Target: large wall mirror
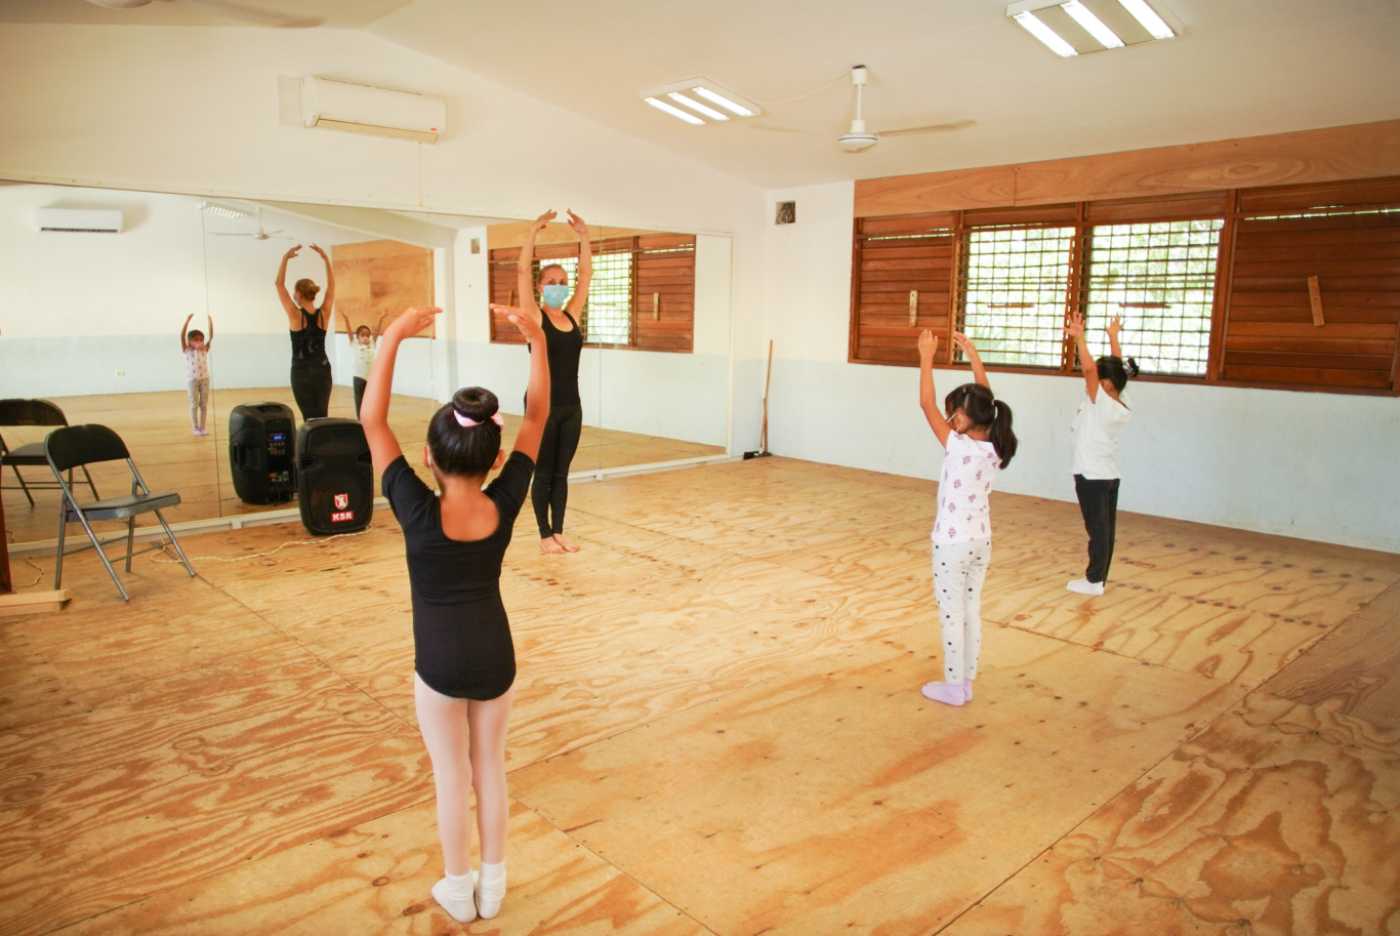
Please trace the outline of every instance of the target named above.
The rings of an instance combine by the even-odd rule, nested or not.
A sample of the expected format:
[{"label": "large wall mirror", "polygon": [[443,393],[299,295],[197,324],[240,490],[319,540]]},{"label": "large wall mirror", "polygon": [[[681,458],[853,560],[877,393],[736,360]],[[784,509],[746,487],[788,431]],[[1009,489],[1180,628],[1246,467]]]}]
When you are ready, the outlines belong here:
[{"label": "large wall mirror", "polygon": [[[0,399],[51,399],[71,423],[98,422],[119,431],[152,488],[180,491],[183,502],[168,517],[178,523],[283,510],[296,503],[249,504],[235,490],[229,455],[229,413],[242,403],[281,403],[300,418],[290,386],[291,338],[274,283],[284,253],[299,243],[303,248],[288,261],[287,287],[306,277],[325,289],[327,263],[310,245],[320,246],[336,275],[335,317],[326,343],[334,380],[328,415],[354,418],[355,327],[379,325],[408,304],[433,303],[445,309],[435,327],[400,350],[391,418],[414,466],[430,415],[459,385],[478,384],[497,392],[512,436],[522,410],[528,363],[523,346],[491,338],[491,250],[520,247],[521,219],[0,182]],[[584,350],[579,375],[585,427],[572,472],[585,476],[641,465],[725,456],[728,442],[731,245],[727,236],[693,235],[694,310],[690,347],[682,352],[646,350],[593,334]],[[22,490],[11,467],[2,473],[6,536],[11,545],[54,538],[57,528],[58,492]],[[210,386],[204,436],[194,434],[180,335],[189,315],[189,327],[210,333]],[[40,230],[36,212],[52,209],[120,212],[120,233]],[[9,446],[41,440],[47,428],[0,426],[0,435]],[[596,225],[587,218],[594,243],[654,233]],[[95,469],[92,478],[103,497],[123,484],[118,471]],[[553,224],[540,240],[557,244],[573,232]],[[51,481],[47,470],[21,469],[26,480]]]}]

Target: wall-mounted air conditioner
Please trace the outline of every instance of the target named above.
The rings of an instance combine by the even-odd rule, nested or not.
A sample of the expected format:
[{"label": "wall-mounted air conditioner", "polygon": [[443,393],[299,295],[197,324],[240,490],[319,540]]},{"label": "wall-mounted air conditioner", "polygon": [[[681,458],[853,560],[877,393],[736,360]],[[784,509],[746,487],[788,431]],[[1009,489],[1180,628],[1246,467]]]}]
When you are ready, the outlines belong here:
[{"label": "wall-mounted air conditioner", "polygon": [[34,222],[36,231],[100,233],[120,233],[123,229],[123,213],[118,210],[95,210],[52,208],[36,208],[34,212]]},{"label": "wall-mounted air conditioner", "polygon": [[444,99],[435,96],[380,88],[309,76],[301,80],[301,115],[304,126],[373,134],[434,143],[446,128],[446,105]]}]

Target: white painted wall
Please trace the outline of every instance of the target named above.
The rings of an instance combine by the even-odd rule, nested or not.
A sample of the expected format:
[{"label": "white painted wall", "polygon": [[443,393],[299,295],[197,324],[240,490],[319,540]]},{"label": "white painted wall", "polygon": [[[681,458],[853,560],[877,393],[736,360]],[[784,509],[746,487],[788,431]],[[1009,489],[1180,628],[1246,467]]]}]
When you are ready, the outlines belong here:
[{"label": "white painted wall", "polygon": [[[1135,414],[1121,435],[1121,509],[1226,526],[1400,552],[1400,398],[1244,389],[1137,381],[1128,387]],[[769,232],[771,277],[766,295],[767,323],[775,337],[770,448],[781,455],[936,479],[942,452],[919,410],[914,368],[847,364],[854,186],[838,184],[769,193],[772,200],[796,200],[798,222]],[[1084,384],[1076,377],[991,373],[994,390],[1012,406],[1021,450],[997,483],[1000,490],[1074,501],[1069,430]],[[939,395],[969,378],[966,370],[934,370]]]}]

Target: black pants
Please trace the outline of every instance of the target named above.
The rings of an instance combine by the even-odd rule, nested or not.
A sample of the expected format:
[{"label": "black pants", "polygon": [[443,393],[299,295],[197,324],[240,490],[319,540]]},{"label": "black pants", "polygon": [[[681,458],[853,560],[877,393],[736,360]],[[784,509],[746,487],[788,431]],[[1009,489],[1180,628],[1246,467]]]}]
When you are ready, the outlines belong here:
[{"label": "black pants", "polygon": [[303,421],[327,416],[332,384],[331,366],[328,360],[294,361],[291,368],[290,381],[292,391]]},{"label": "black pants", "polygon": [[532,490],[532,501],[541,539],[545,539],[556,533],[562,533],[568,490],[568,477],[570,465],[579,445],[582,426],[582,411],[580,405],[553,405],[541,438]]},{"label": "black pants", "polygon": [[357,376],[353,378],[354,397],[355,413],[356,419],[360,419],[360,411],[365,390],[367,386],[367,381],[363,378]]},{"label": "black pants", "polygon": [[1085,577],[1090,583],[1102,583],[1107,580],[1113,552],[1116,534],[1116,510],[1120,479],[1100,480],[1085,479],[1082,475],[1075,475],[1075,488],[1088,536],[1088,562]]}]

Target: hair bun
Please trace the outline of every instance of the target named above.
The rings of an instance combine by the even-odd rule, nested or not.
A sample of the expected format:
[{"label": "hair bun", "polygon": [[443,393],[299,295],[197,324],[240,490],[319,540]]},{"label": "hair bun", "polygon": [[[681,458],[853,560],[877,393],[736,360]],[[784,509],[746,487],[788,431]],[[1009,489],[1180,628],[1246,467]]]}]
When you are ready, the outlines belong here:
[{"label": "hair bun", "polygon": [[1140,372],[1139,366],[1132,357],[1128,357],[1125,361],[1126,368],[1129,378],[1136,378]]},{"label": "hair bun", "polygon": [[462,416],[480,423],[484,423],[497,413],[499,408],[498,399],[494,393],[481,387],[467,387],[457,391],[452,400],[452,408]]}]

